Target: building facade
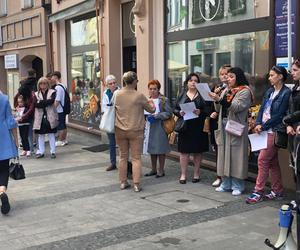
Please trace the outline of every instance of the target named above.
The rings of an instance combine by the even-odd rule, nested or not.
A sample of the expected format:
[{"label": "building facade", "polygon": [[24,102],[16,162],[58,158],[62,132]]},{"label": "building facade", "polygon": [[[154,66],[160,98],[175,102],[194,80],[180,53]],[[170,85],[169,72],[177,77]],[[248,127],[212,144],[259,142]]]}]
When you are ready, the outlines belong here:
[{"label": "building facade", "polygon": [[35,69],[37,73],[37,77],[41,77],[51,69],[50,61],[49,28],[47,19],[50,9],[50,1],[42,0],[22,0],[18,1],[0,0],[0,14],[1,30],[0,53],[0,71],[1,75],[0,84],[0,88],[9,95],[11,101],[19,86],[19,81],[27,76],[27,70],[31,68]]},{"label": "building facade", "polygon": [[[97,133],[100,119],[100,105],[102,89],[101,81],[107,74],[115,74],[121,86],[121,77],[124,71],[133,70],[138,73],[139,81],[138,89],[147,95],[147,84],[150,79],[158,79],[162,84],[162,92],[174,103],[177,95],[187,74],[191,72],[198,72],[201,76],[201,81],[214,85],[218,80],[218,70],[222,64],[229,64],[243,68],[248,78],[255,95],[256,104],[260,103],[264,92],[268,87],[267,74],[270,67],[276,63],[285,63],[287,47],[285,38],[286,28],[286,0],[218,0],[214,1],[204,0],[88,0],[52,0],[52,13],[49,19],[53,30],[52,37],[54,69],[60,70],[63,74],[63,81],[68,85],[72,100],[72,109],[69,119],[69,125],[84,130]],[[298,1],[293,0],[293,57],[300,55],[299,32],[300,5]],[[257,155],[250,155],[250,164],[255,171],[256,167]],[[280,155],[286,169],[287,154],[285,150]],[[287,175],[287,187],[291,176],[291,171],[283,171]],[[214,153],[210,152],[207,157],[214,160]]]}]

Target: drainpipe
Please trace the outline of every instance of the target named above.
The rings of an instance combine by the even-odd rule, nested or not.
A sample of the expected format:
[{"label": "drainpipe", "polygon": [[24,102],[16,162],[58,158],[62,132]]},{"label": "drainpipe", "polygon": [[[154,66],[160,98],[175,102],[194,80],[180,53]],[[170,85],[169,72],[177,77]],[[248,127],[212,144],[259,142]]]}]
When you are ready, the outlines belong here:
[{"label": "drainpipe", "polygon": [[104,76],[104,57],[103,44],[104,46],[103,39],[103,18],[104,18],[103,14],[104,10],[103,11],[104,5],[104,0],[96,0],[96,14],[97,26],[98,48],[100,67],[100,78],[101,82],[103,82]]}]

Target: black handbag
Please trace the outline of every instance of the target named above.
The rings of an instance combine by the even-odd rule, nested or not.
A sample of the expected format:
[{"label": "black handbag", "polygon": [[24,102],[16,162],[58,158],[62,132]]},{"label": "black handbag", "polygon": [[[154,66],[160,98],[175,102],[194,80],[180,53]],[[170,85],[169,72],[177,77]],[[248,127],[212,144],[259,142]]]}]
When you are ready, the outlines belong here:
[{"label": "black handbag", "polygon": [[16,162],[16,160],[12,162],[11,163],[9,167],[9,175],[12,179],[17,180],[21,180],[26,178],[25,175],[25,171],[22,164],[21,165],[18,157]]},{"label": "black handbag", "polygon": [[178,133],[185,131],[186,127],[186,125],[185,120],[181,117],[179,118],[178,118],[175,124],[175,126],[174,131]]},{"label": "black handbag", "polygon": [[275,131],[274,134],[274,145],[279,148],[286,149],[288,145],[288,137],[287,133],[279,131]]}]

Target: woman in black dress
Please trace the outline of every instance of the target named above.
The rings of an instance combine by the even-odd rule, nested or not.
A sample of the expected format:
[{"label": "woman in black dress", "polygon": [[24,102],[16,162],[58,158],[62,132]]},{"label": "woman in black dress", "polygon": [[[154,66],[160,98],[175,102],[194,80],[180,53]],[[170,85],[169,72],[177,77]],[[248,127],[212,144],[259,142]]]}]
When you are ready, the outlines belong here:
[{"label": "woman in black dress", "polygon": [[[194,73],[190,73],[184,83],[184,90],[177,99],[175,108],[174,113],[178,118],[177,124],[178,140],[178,151],[180,152],[180,156],[181,174],[179,182],[182,184],[186,184],[186,178],[187,168],[189,161],[190,155],[193,154],[194,169],[194,173],[192,181],[194,183],[200,182],[200,167],[202,152],[205,152],[209,150],[209,145],[208,134],[203,131],[204,123],[207,116],[209,112],[209,108],[206,104],[204,100],[199,93],[196,88],[196,84],[200,82],[199,76]],[[185,114],[182,110],[181,112],[180,104],[187,103],[190,102],[195,102],[196,109],[192,112],[198,116],[198,117],[194,119],[183,121],[183,117]],[[183,124],[179,127],[178,124]]]}]

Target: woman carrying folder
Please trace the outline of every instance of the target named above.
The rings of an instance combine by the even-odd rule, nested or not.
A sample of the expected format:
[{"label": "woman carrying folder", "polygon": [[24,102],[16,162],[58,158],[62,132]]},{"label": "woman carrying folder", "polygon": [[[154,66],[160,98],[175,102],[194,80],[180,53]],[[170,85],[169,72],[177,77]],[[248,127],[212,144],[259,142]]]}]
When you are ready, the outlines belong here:
[{"label": "woman carrying folder", "polygon": [[[272,86],[265,93],[261,107],[259,111],[254,130],[255,133],[259,133],[266,130],[268,134],[267,144],[267,148],[260,150],[258,158],[258,173],[254,190],[252,194],[246,199],[246,203],[250,204],[254,204],[263,200],[263,199],[272,200],[282,198],[283,189],[280,168],[278,158],[278,148],[274,143],[275,133],[281,132],[285,133],[286,129],[282,121],[283,118],[286,114],[289,105],[290,89],[284,85],[288,75],[287,70],[283,67],[277,66],[273,66],[269,72],[269,80]],[[271,189],[270,193],[264,196],[264,187],[269,175],[269,171],[271,175]]]},{"label": "woman carrying folder", "polygon": [[[181,175],[179,180],[180,184],[186,184],[187,176],[187,169],[190,155],[193,155],[194,168],[194,172],[192,182],[196,183],[200,181],[200,167],[202,152],[208,151],[209,147],[208,134],[203,131],[205,119],[209,112],[209,108],[204,100],[198,92],[196,88],[196,84],[200,82],[199,76],[194,73],[190,73],[187,77],[184,83],[184,90],[179,96],[176,101],[174,113],[178,118],[177,123],[176,121],[175,131],[178,132],[178,150],[180,153],[180,157]],[[180,104],[189,103],[194,102],[196,108],[192,112],[198,117],[193,119],[184,121],[183,117],[186,113],[180,109]]]}]

